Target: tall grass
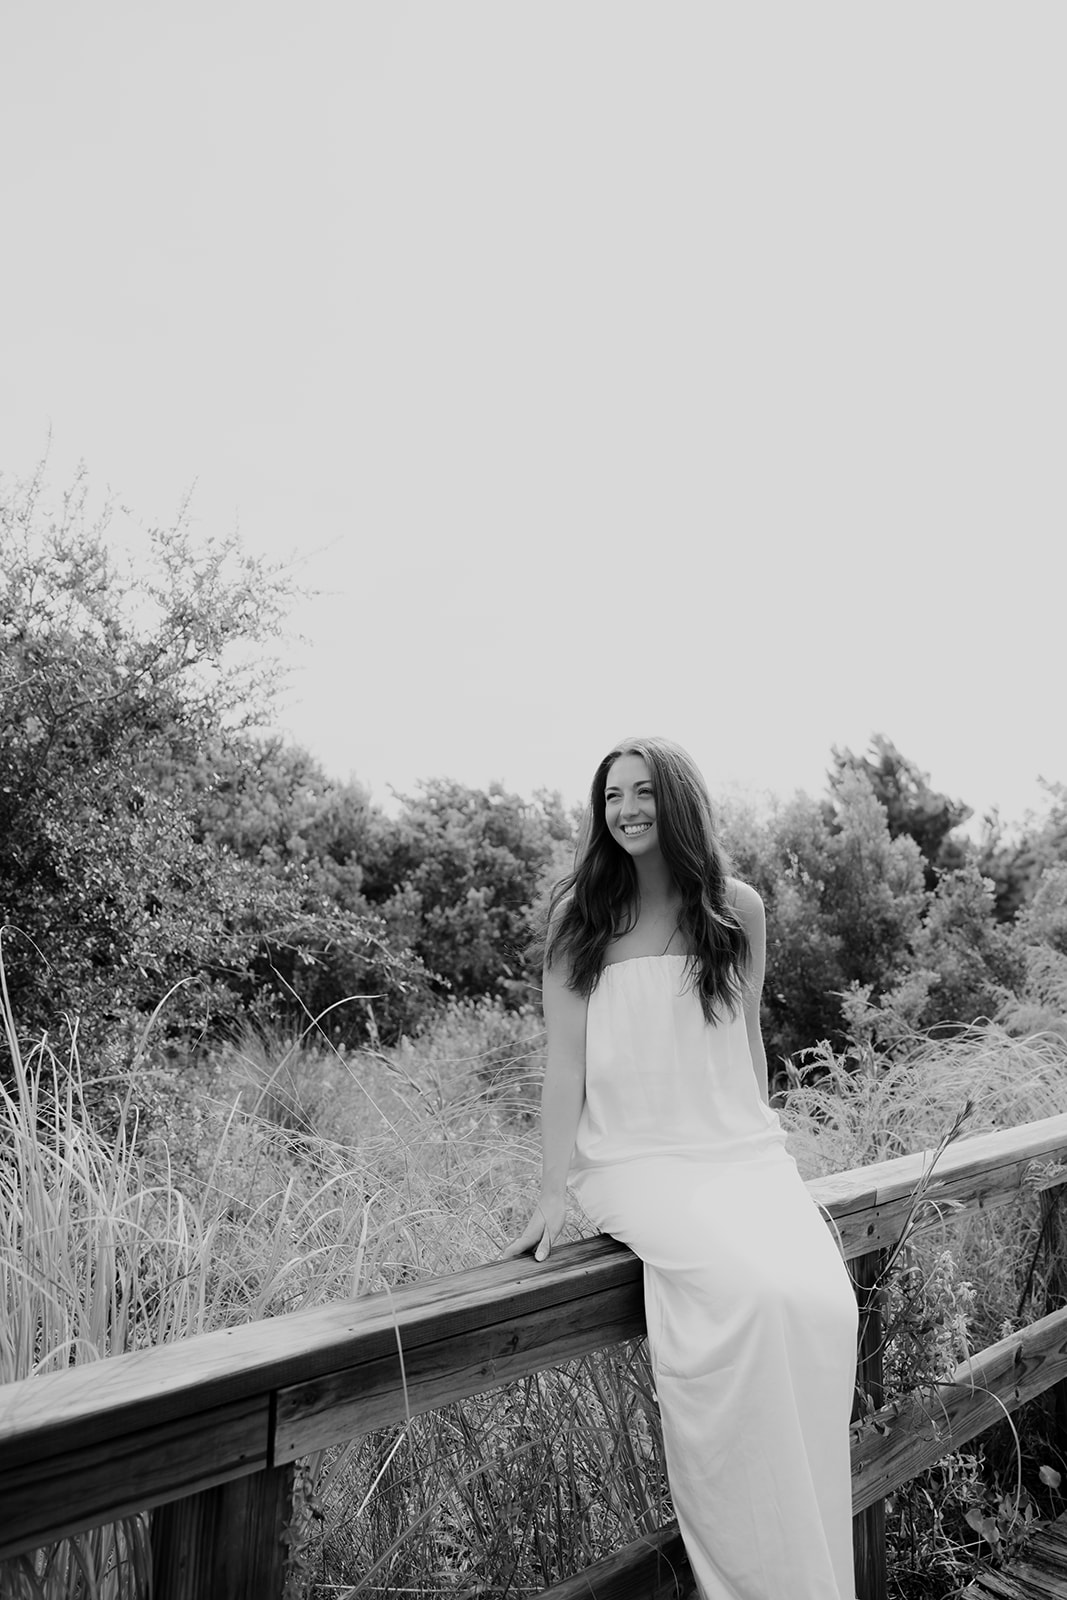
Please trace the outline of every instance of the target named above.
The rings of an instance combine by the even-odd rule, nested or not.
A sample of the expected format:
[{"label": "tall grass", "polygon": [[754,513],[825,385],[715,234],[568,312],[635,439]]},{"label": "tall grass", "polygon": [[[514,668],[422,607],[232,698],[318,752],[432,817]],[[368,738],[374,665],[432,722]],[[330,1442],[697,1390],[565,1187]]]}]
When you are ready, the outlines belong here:
[{"label": "tall grass", "polygon": [[[192,1108],[184,1131],[198,1134],[195,1156],[186,1146],[184,1165],[202,1169],[179,1183],[172,1168],[169,1138],[144,1134],[135,1103],[147,1065],[139,1061],[107,1105],[97,1083],[86,1086],[75,1031],[61,1054],[44,1038],[24,1051],[4,996],[3,1017],[8,1059],[0,1080],[0,1384],[164,1342],[357,1290],[365,1184],[326,1147],[315,1162],[294,1160],[269,1124],[231,1104]],[[0,1591],[4,1596],[122,1597],[147,1594],[146,1521],[136,1516],[113,1528],[97,1529],[3,1569]]]},{"label": "tall grass", "polygon": [[[312,1029],[289,1037],[250,1033],[198,1065],[145,1056],[109,1085],[106,1104],[70,1037],[60,1051],[44,1039],[24,1049],[5,1009],[9,1061],[0,1106],[0,1382],[491,1260],[524,1219],[540,1166],[534,1115],[543,1041],[535,1018],[484,1006],[455,1007],[435,1028],[392,1049],[341,1054]],[[301,1465],[291,1595],[516,1595],[542,1588],[662,1524],[670,1514],[653,1387],[642,1342],[543,1373],[317,1456]],[[918,1042],[891,1064],[858,1048],[850,1061],[823,1053],[781,1106],[794,1152],[807,1177],[938,1143],[968,1100],[976,1105],[964,1132],[1067,1110],[1067,1046],[1061,1038],[1020,1041],[989,1027],[945,1043]],[[890,1375],[902,1384],[940,1371],[1016,1317],[1027,1252],[1036,1249],[1036,1204],[1026,1203],[1023,1220],[995,1213],[926,1239],[903,1254],[890,1298]],[[2,1595],[121,1599],[148,1594],[145,1519],[133,1518],[7,1567]],[[984,1493],[976,1457],[953,1466],[960,1516]],[[919,1523],[900,1514],[895,1547],[903,1570]],[[933,1536],[924,1522],[919,1540],[926,1559]]]},{"label": "tall grass", "polygon": [[[643,1342],[535,1375],[317,1457],[310,1475],[321,1530],[307,1574],[315,1592],[359,1595],[518,1594],[542,1588],[668,1521],[670,1510],[651,1375]],[[311,1150],[341,1130],[348,1155],[373,1177],[361,1279],[367,1290],[491,1260],[525,1220],[541,1164],[534,1118],[544,1038],[536,1019],[481,1003],[452,1007],[429,1032],[387,1051],[364,1051],[349,1060],[309,1039],[246,1038],[223,1062],[222,1080]]]},{"label": "tall grass", "polygon": [[[200,1093],[146,1093],[146,1080],[175,1070],[141,1060],[105,1106],[97,1082],[86,1083],[75,1035],[60,1055],[45,1039],[24,1051],[6,1014],[9,1069],[0,1097],[0,1179],[4,1200],[0,1256],[0,1380],[5,1382],[243,1321],[472,1265],[494,1257],[523,1218],[540,1164],[536,1135],[515,1102],[536,1066],[541,1039],[534,1023],[485,1008],[459,1008],[436,1036],[347,1057],[309,1037],[247,1035],[199,1070]],[[552,1371],[305,1463],[296,1544],[306,1592],[353,1584],[360,1593],[469,1591],[474,1580],[501,1594],[543,1585],[662,1522],[668,1514],[651,1383],[642,1346]],[[3,1595],[128,1597],[148,1593],[146,1520],[133,1518],[7,1566]],[[156,1125],[142,1128],[136,1105],[147,1099],[165,1110]]]}]

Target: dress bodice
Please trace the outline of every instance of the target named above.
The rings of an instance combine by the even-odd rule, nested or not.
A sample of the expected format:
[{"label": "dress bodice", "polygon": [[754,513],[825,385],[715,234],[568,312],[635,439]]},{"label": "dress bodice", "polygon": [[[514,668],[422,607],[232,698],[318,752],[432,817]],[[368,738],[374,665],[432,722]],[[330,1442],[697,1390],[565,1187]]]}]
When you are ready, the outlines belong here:
[{"label": "dress bodice", "polygon": [[757,1159],[783,1146],[785,1137],[776,1114],[762,1101],[756,1082],[744,1019],[740,1011],[709,1025],[689,980],[688,959],[685,955],[640,956],[605,966],[589,999],[586,1029],[586,1096],[577,1134],[573,1165],[576,1170],[667,1153],[724,1162]]}]

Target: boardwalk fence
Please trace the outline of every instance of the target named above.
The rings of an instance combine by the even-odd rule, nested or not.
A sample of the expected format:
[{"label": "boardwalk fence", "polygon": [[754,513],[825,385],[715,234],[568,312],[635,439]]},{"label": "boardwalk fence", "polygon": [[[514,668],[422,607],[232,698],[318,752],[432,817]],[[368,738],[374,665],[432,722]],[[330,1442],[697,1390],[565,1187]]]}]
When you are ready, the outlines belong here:
[{"label": "boardwalk fence", "polygon": [[[382,1293],[225,1330],[0,1387],[0,1559],[150,1507],[156,1600],[271,1600],[282,1593],[293,1465],[301,1456],[644,1333],[640,1263],[623,1247],[602,1237],[558,1248],[547,1262],[497,1263]],[[880,1390],[880,1275],[883,1258],[907,1230],[918,1232],[1008,1201],[1026,1187],[1039,1192],[1052,1249],[1064,1248],[1055,1207],[1067,1174],[1067,1114],[953,1143],[936,1157],[916,1154],[809,1182],[851,1265],[861,1305],[860,1388],[876,1406],[852,1424],[851,1448],[858,1594],[865,1600],[886,1594],[883,1500],[898,1486],[1067,1377],[1067,1307],[1060,1307],[963,1363],[951,1380],[884,1404]],[[676,1528],[668,1527],[544,1593],[558,1600],[684,1594],[689,1574]],[[1058,1257],[1048,1275],[1058,1294],[1067,1289]]]}]

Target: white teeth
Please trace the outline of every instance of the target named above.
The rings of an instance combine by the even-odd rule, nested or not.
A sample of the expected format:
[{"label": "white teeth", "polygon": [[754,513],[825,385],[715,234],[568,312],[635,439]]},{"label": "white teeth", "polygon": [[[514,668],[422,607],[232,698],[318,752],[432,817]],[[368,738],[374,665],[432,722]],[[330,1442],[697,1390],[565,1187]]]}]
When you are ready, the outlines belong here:
[{"label": "white teeth", "polygon": [[650,823],[636,825],[624,825],[623,830],[627,836],[634,836],[642,833],[646,831],[651,827]]}]

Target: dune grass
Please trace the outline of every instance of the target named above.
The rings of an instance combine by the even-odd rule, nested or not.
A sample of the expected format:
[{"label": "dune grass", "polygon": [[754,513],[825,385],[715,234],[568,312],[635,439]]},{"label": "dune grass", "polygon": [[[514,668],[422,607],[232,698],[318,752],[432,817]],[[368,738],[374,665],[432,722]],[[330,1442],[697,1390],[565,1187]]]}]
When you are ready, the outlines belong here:
[{"label": "dune grass", "polygon": [[[467,1009],[445,1019],[446,1056],[435,1038],[347,1058],[314,1040],[248,1034],[193,1074],[199,1093],[155,1096],[168,1112],[155,1127],[141,1127],[136,1107],[154,1067],[142,1060],[104,1101],[98,1083],[85,1083],[75,1035],[61,1055],[45,1040],[24,1052],[8,1015],[9,1086],[0,1090],[0,1176],[4,1199],[0,1255],[0,1381],[10,1381],[244,1321],[472,1265],[495,1256],[523,1217],[540,1162],[535,1133],[515,1107],[516,1086],[535,1065],[541,1037],[529,1020]],[[519,1592],[536,1573],[539,1586],[664,1520],[667,1514],[650,1379],[642,1345],[548,1373],[306,1462],[298,1517],[305,1593],[319,1585],[358,1582],[358,1592],[453,1592],[480,1571],[496,1593]],[[146,1519],[133,1518],[7,1565],[3,1595],[131,1597],[148,1593]]]},{"label": "dune grass", "polygon": [[[0,1381],[21,1377],[490,1260],[524,1220],[540,1167],[534,1116],[543,1042],[536,1017],[467,1005],[397,1048],[341,1054],[316,1035],[249,1034],[197,1064],[144,1055],[105,1090],[84,1082],[76,1037],[23,1049],[5,1012],[9,1063],[0,1094]],[[554,1369],[303,1462],[294,1525],[293,1595],[521,1595],[555,1582],[670,1518],[653,1386],[642,1341]],[[974,1102],[962,1134],[1067,1110],[1067,1045],[1055,1036],[1023,1041],[988,1026],[943,1043],[917,1040],[897,1058],[818,1056],[781,1105],[792,1148],[806,1177],[937,1144],[968,1102]],[[1035,1201],[956,1224],[904,1251],[890,1291],[890,1377],[904,1385],[939,1372],[1031,1309],[1018,1306],[1028,1253],[1036,1250],[1037,1208]],[[912,1585],[908,1572],[959,1572],[980,1540],[965,1518],[993,1492],[976,1451],[898,1500],[893,1536],[899,1595],[937,1594]],[[121,1600],[147,1594],[145,1519],[133,1518],[8,1565],[3,1595]],[[1026,1445],[1037,1465],[1049,1459],[1040,1437]],[[922,1506],[937,1491],[956,1514]],[[1040,1311],[1040,1269],[1030,1291]]]}]

